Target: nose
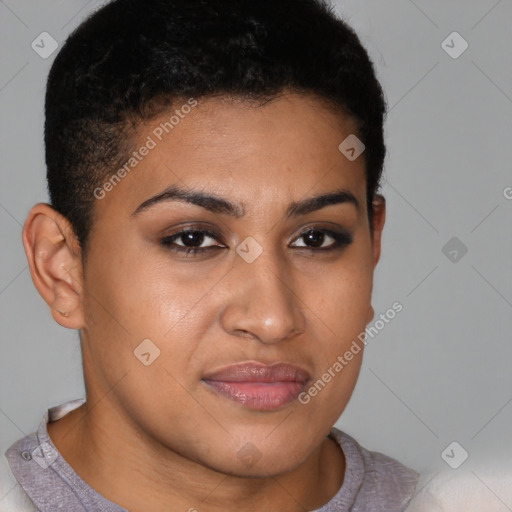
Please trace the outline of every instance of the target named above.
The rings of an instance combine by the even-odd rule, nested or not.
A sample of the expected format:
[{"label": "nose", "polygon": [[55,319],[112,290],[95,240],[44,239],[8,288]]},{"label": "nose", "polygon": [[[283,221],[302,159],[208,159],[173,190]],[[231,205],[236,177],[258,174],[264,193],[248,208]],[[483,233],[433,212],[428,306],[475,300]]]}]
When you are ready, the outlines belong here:
[{"label": "nose", "polygon": [[223,329],[232,335],[253,337],[265,344],[274,344],[303,332],[305,328],[305,318],[298,293],[294,286],[293,279],[283,263],[274,256],[264,252],[256,261],[250,263],[240,260],[234,264],[238,266],[230,272],[230,279],[229,288],[231,292],[222,312],[220,318]]}]

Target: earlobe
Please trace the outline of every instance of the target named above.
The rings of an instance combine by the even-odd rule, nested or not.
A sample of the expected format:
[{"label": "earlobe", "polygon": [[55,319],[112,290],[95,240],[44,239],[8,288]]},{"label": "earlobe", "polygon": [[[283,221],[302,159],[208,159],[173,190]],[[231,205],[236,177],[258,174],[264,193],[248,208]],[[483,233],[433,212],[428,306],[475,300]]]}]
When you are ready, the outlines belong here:
[{"label": "earlobe", "polygon": [[382,233],[385,221],[386,209],[386,202],[384,196],[379,194],[375,194],[372,204],[372,239],[373,261],[374,268],[376,266],[380,258]]},{"label": "earlobe", "polygon": [[84,328],[84,317],[82,309],[82,288],[81,251],[70,224],[66,219],[47,204],[39,203],[32,208],[27,217],[22,234],[22,239],[33,282],[41,296],[50,307],[52,315],[56,322],[65,327],[76,329]]},{"label": "earlobe", "polygon": [[366,326],[367,325],[373,320],[375,313],[374,309],[372,305],[370,305],[368,311],[366,322]]}]

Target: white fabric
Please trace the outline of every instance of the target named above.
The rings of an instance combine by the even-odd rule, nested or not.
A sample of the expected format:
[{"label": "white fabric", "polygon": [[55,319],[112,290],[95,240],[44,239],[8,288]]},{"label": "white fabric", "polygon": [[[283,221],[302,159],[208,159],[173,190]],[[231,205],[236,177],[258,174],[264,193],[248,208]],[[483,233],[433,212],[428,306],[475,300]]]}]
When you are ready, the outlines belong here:
[{"label": "white fabric", "polygon": [[417,493],[409,505],[406,512],[512,512],[512,456],[508,461],[495,461],[484,464],[476,464],[477,468],[451,470],[451,469],[422,474],[417,487]]},{"label": "white fabric", "polygon": [[25,492],[17,482],[11,470],[5,455],[2,454],[0,464],[0,512],[36,512],[36,508]]}]

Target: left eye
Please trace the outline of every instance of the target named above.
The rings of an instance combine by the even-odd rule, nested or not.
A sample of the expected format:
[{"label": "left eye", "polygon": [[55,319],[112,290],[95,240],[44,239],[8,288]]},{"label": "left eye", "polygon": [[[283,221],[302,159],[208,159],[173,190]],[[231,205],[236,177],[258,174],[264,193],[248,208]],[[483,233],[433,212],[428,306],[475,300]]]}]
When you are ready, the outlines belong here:
[{"label": "left eye", "polygon": [[[337,233],[329,230],[310,229],[302,233],[297,240],[307,241],[310,245],[293,245],[296,247],[303,247],[309,249],[329,249],[337,247],[345,243],[345,245],[350,243],[349,237],[341,233]],[[323,245],[326,240],[328,241],[329,238],[334,242],[332,242],[326,246]]]}]

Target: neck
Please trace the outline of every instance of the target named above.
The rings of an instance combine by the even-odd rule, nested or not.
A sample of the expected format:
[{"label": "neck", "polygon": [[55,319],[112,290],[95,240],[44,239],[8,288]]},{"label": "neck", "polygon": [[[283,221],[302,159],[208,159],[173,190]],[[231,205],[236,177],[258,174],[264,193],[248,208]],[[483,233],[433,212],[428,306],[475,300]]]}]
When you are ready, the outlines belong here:
[{"label": "neck", "polygon": [[319,508],[333,497],[341,485],[345,468],[343,453],[336,442],[327,438],[297,467],[287,473],[258,478],[248,478],[224,474],[190,460],[164,446],[131,423],[106,398],[101,401],[88,399],[86,403],[55,422],[48,424],[48,432],[57,449],[72,468],[88,485],[109,500],[133,512],[147,511],[150,502],[152,511],[169,512],[169,504],[173,503],[173,510],[224,512],[243,510],[255,512],[281,509],[289,511],[301,511]]}]

